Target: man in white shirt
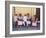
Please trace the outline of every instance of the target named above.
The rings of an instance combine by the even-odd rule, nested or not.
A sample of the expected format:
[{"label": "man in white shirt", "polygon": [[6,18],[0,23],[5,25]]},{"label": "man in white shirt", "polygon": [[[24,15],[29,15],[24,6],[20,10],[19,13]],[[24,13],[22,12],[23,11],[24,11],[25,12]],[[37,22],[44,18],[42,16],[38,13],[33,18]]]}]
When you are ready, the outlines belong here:
[{"label": "man in white shirt", "polygon": [[23,17],[23,25],[26,26],[27,25],[26,21],[27,23],[27,18],[26,13]]},{"label": "man in white shirt", "polygon": [[29,13],[27,13],[27,27],[30,26],[31,26],[31,15],[30,17]]}]

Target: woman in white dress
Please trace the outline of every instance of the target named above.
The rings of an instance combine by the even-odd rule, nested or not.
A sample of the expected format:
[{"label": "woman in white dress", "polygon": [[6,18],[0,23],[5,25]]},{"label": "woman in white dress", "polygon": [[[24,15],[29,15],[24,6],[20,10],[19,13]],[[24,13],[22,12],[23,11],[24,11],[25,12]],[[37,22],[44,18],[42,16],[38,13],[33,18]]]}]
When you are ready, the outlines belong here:
[{"label": "woman in white dress", "polygon": [[37,22],[35,14],[33,17],[32,15],[32,26],[35,27],[37,26]]},{"label": "woman in white dress", "polygon": [[20,29],[23,24],[23,18],[21,14],[19,14],[18,21],[18,27],[20,27]]}]

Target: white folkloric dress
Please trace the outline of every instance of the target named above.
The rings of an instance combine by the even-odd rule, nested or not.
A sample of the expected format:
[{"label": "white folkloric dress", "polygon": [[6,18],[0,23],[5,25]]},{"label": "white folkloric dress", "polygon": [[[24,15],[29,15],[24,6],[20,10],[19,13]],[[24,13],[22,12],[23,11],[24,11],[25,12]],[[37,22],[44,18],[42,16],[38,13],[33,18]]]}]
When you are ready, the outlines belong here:
[{"label": "white folkloric dress", "polygon": [[37,22],[35,21],[36,22],[32,22],[32,26],[37,26]]}]

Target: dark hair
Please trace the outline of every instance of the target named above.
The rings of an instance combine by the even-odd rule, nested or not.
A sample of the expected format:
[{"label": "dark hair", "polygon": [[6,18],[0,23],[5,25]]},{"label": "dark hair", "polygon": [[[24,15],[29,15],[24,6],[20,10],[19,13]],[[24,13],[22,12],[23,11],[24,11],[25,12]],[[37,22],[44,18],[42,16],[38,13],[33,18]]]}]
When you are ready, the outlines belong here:
[{"label": "dark hair", "polygon": [[29,15],[29,13],[26,14]]},{"label": "dark hair", "polygon": [[22,14],[19,14],[19,16],[22,16]]}]

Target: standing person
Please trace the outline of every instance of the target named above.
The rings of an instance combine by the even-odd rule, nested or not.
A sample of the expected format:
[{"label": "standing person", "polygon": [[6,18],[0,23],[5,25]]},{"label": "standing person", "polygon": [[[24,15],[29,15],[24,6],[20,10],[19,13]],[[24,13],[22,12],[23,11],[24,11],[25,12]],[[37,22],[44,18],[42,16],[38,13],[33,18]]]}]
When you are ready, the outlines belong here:
[{"label": "standing person", "polygon": [[27,29],[29,25],[30,27],[31,25],[31,15],[30,17],[29,13],[27,13]]},{"label": "standing person", "polygon": [[27,23],[27,17],[26,13],[23,17],[23,25],[26,26],[27,25],[26,21]]},{"label": "standing person", "polygon": [[18,21],[18,27],[20,27],[20,29],[23,24],[23,19],[22,14],[19,14]]},{"label": "standing person", "polygon": [[17,26],[17,19],[18,17],[16,13],[14,16],[14,24],[16,28]]},{"label": "standing person", "polygon": [[35,14],[33,17],[32,15],[32,26],[35,27],[37,26],[37,22]]}]

